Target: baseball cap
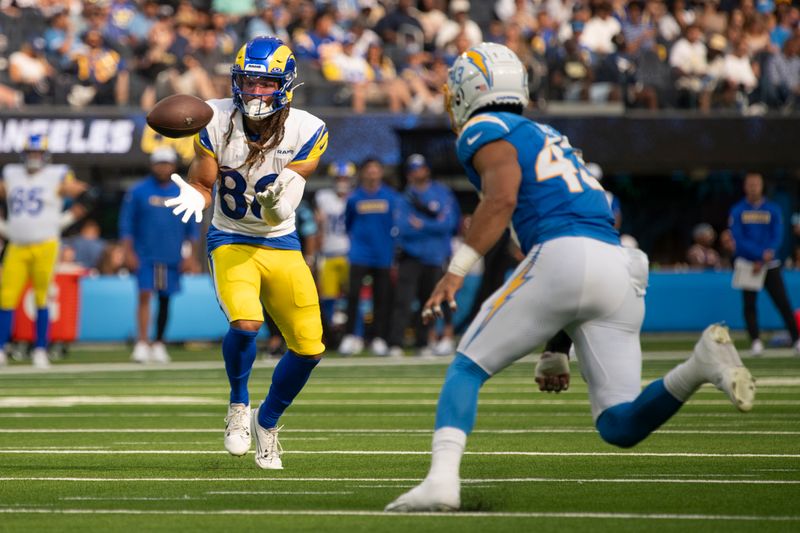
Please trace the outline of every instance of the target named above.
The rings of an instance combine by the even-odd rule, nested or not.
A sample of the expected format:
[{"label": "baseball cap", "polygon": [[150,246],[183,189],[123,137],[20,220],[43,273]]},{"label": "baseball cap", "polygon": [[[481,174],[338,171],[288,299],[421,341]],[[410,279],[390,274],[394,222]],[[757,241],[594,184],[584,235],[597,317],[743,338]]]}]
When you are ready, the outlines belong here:
[{"label": "baseball cap", "polygon": [[152,153],[150,159],[150,163],[154,165],[154,164],[165,163],[177,164],[178,160],[177,154],[173,148],[168,146],[164,146],[156,149]]},{"label": "baseball cap", "polygon": [[416,153],[409,156],[406,161],[406,167],[408,171],[412,171],[420,168],[429,166],[425,157],[422,154]]}]

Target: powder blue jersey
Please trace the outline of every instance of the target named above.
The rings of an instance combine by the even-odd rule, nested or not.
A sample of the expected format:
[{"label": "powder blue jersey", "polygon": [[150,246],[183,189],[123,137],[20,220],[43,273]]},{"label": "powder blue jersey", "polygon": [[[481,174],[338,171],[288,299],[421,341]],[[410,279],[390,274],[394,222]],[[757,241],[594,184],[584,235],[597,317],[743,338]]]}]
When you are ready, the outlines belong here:
[{"label": "powder blue jersey", "polygon": [[568,139],[553,128],[530,120],[520,115],[503,112],[487,112],[476,115],[465,124],[457,140],[457,155],[466,170],[469,181],[481,192],[481,178],[471,162],[475,153],[486,144],[503,139],[515,146],[522,175],[516,207],[512,216],[512,227],[525,254],[536,244],[566,236],[588,237],[612,244],[619,244],[619,234],[614,228],[614,218],[601,185],[586,169],[579,151],[570,146]]}]

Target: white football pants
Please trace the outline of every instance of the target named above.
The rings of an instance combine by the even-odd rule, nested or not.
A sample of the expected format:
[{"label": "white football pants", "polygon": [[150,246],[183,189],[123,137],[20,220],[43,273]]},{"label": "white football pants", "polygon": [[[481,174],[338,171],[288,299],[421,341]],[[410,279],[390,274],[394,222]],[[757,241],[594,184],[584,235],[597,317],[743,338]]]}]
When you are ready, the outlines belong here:
[{"label": "white football pants", "polygon": [[561,329],[565,329],[573,341],[583,377],[588,384],[592,413],[595,419],[608,407],[635,399],[641,388],[641,351],[639,335],[644,315],[644,297],[648,275],[648,257],[639,250],[628,249],[586,237],[564,237],[548,241],[534,247],[508,280],[486,301],[459,343],[458,352],[469,358],[491,375],[496,373],[541,345]]}]

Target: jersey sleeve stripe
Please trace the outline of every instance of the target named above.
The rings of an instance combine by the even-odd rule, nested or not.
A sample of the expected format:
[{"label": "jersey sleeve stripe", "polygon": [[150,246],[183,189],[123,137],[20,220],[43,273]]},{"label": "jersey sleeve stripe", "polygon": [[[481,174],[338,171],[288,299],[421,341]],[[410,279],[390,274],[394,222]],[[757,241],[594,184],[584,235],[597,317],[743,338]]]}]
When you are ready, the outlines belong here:
[{"label": "jersey sleeve stripe", "polygon": [[309,161],[317,159],[323,154],[327,147],[328,135],[327,127],[323,124],[308,141],[303,146],[292,161],[293,163]]},{"label": "jersey sleeve stripe", "polygon": [[205,128],[194,136],[194,141],[195,145],[201,148],[211,156],[215,156],[212,143],[211,144],[210,138],[206,129]]},{"label": "jersey sleeve stripe", "polygon": [[477,124],[487,122],[496,124],[501,126],[507,133],[511,130],[504,121],[498,117],[491,115],[487,114],[483,114],[472,118],[465,125],[462,130],[462,134],[470,127]]}]

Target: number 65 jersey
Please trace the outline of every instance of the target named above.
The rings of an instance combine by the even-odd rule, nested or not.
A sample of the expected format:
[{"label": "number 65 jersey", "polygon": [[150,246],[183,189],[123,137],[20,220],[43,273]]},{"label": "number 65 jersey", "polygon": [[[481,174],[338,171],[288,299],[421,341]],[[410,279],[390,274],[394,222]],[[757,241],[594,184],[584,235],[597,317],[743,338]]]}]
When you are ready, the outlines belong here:
[{"label": "number 65 jersey", "polygon": [[[284,125],[284,137],[276,148],[266,151],[262,160],[257,160],[253,167],[244,166],[251,148],[247,143],[242,114],[237,111],[231,98],[206,101],[214,111],[213,118],[205,128],[195,136],[195,143],[217,160],[220,170],[214,202],[214,212],[207,238],[209,252],[221,245],[235,243],[261,245],[273,248],[300,250],[300,241],[296,232],[294,214],[277,226],[269,226],[262,220],[260,204],[255,200],[255,193],[263,191],[289,163],[317,160],[325,151],[328,141],[328,131],[324,121],[305,111],[291,108]],[[227,135],[234,112],[232,134]]]},{"label": "number 65 jersey", "polygon": [[487,112],[478,114],[465,123],[457,140],[457,155],[466,170],[469,181],[481,192],[481,178],[471,162],[475,153],[486,144],[501,140],[507,141],[515,147],[522,174],[515,211],[512,216],[512,228],[525,255],[536,244],[563,236],[579,236],[588,237],[612,244],[619,244],[619,234],[614,228],[614,218],[601,185],[586,169],[579,152],[570,145],[567,138],[551,127],[537,123],[517,114],[502,112]]},{"label": "number 65 jersey", "polygon": [[63,203],[60,193],[62,183],[73,178],[73,173],[67,165],[49,164],[30,174],[23,164],[8,164],[3,169],[3,182],[5,187],[8,212],[8,232],[10,241],[19,244],[29,244],[42,242],[60,237],[60,219]]}]

